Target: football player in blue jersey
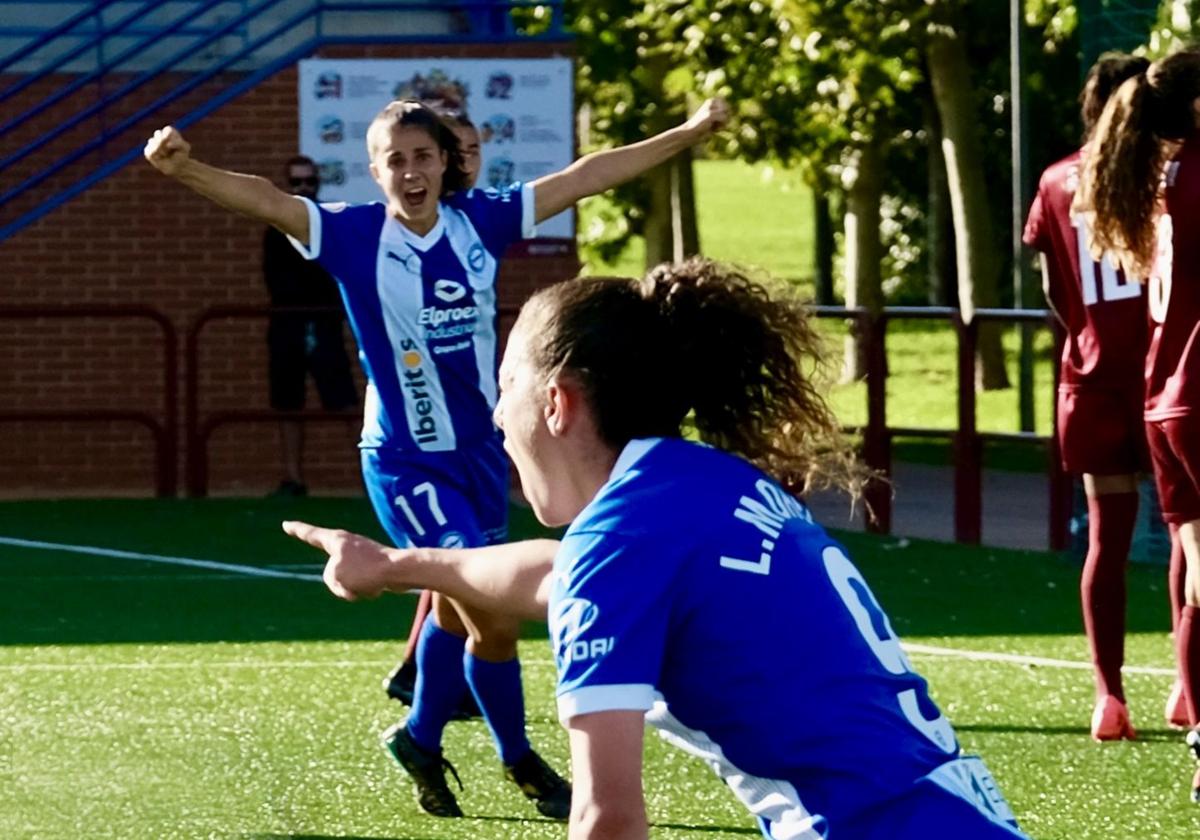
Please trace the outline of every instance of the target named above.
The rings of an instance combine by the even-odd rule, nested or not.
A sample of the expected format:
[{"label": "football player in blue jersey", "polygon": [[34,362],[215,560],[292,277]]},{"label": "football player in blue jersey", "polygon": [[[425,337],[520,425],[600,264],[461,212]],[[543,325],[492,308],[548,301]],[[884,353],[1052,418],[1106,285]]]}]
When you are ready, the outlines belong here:
[{"label": "football player in blue jersey", "polygon": [[[697,259],[656,269],[642,281],[582,277],[533,295],[519,316],[502,363],[496,418],[534,511],[545,525],[570,524],[561,542],[532,541],[473,550],[389,549],[346,532],[287,522],[284,529],[329,553],[324,579],[336,595],[352,599],[423,585],[481,607],[548,618],[557,665],[559,715],[569,734],[574,789],[570,838],[641,839],[649,832],[641,781],[644,722],[715,769],[773,840],[965,838],[1022,838],[1012,813],[980,758],[961,754],[954,730],[934,704],[862,575],[793,494],[830,482],[854,488],[864,479],[810,373],[820,360],[818,339],[802,305],[733,269]],[[755,604],[730,624],[729,604]]]},{"label": "football player in blue jersey", "polygon": [[[724,101],[708,100],[686,123],[636,144],[586,155],[561,171],[503,190],[470,190],[455,132],[429,107],[412,99],[391,102],[370,124],[366,138],[371,171],[385,201],[361,205],[321,204],[279,190],[268,179],[214,168],[191,157],[189,143],[171,126],[156,131],[143,150],[149,164],[216,203],[282,230],[303,255],[320,263],[338,282],[367,378],[361,458],[368,497],[390,538],[398,546],[482,547],[506,539],[509,468],[492,415],[497,395],[496,277],[499,261],[513,241],[534,235],[536,223],[558,214],[579,200],[627,181],[703,139],[728,119]],[[417,647],[418,673],[410,716],[384,733],[385,747],[414,780],[419,805],[433,815],[455,817],[463,814],[444,776],[448,765],[440,749],[444,729],[469,689],[483,713],[509,777],[544,815],[565,819],[570,809],[570,786],[531,749],[527,736],[518,653],[519,621],[506,611],[490,611],[436,597]]]}]

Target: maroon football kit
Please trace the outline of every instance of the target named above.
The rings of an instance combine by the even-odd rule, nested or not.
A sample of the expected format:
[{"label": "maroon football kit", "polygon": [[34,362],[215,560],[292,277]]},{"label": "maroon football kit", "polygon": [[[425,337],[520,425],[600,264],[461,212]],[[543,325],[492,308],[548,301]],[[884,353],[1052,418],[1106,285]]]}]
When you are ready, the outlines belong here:
[{"label": "maroon football kit", "polygon": [[1158,222],[1158,252],[1148,289],[1148,304],[1152,328],[1145,369],[1146,379],[1145,410],[1146,426],[1164,517],[1168,522],[1177,524],[1200,519],[1200,237],[1195,229],[1200,222],[1200,137],[1187,140],[1166,172],[1165,213]]},{"label": "maroon football kit", "polygon": [[1024,242],[1042,252],[1048,269],[1050,302],[1065,323],[1066,339],[1060,364],[1060,380],[1056,410],[1059,440],[1064,468],[1070,472],[1103,475],[1134,474],[1147,465],[1142,417],[1143,365],[1146,342],[1146,317],[1142,283],[1125,277],[1110,258],[1097,262],[1090,254],[1089,232],[1082,218],[1072,214],[1071,205],[1078,183],[1081,155],[1078,151],[1045,169],[1024,230]]}]

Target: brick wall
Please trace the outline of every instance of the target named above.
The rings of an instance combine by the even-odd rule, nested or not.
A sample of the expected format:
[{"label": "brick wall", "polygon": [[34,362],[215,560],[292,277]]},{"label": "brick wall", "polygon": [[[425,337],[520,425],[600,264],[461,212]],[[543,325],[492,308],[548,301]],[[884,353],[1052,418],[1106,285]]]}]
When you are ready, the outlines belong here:
[{"label": "brick wall", "polygon": [[[180,390],[179,487],[185,486],[185,448],[183,438],[183,345],[189,325],[209,306],[232,304],[261,305],[268,302],[261,277],[261,228],[205,201],[137,160],[0,244],[0,307],[84,305],[153,307],[165,314],[178,333]],[[6,422],[2,415],[20,412],[125,410],[165,418],[162,338],[154,322],[145,319],[71,318],[0,320],[0,496],[146,495],[155,491],[154,450],[150,434],[134,422]],[[283,161],[296,152],[296,67],[278,73],[184,132],[198,158],[216,166],[277,178]],[[223,319],[211,322],[201,333],[197,365],[200,416],[219,410],[267,408],[265,320]],[[258,423],[224,427],[213,432],[209,454],[210,493],[256,494],[268,491],[280,480],[275,425]],[[139,120],[27,197],[0,208],[0,225],[11,220],[17,212],[144,140],[153,129],[177,118],[233,80],[228,76],[209,83],[155,117]],[[314,492],[359,492],[355,424],[319,423],[309,429],[305,472]],[[501,305],[517,304],[540,285],[574,275],[578,265],[572,242],[548,241],[516,245],[504,263],[499,283]],[[390,57],[424,55],[535,57],[548,54],[548,45],[516,44],[495,47],[337,48],[320,54],[327,57]],[[178,82],[180,77],[156,79],[116,111],[94,115],[69,134],[73,138],[97,136]],[[0,155],[8,156],[79,109],[100,92],[93,86],[48,112],[33,129],[0,137]],[[72,145],[50,142],[13,168],[0,190],[6,189],[67,152]],[[6,119],[17,115],[70,77],[37,86],[6,107]],[[310,405],[318,405],[310,383]]]}]

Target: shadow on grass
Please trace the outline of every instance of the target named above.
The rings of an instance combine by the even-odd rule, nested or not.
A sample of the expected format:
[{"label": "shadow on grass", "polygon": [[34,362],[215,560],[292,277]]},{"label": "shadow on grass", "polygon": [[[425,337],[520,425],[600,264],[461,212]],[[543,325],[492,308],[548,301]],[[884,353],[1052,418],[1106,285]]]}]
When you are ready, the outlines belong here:
[{"label": "shadow on grass", "polygon": [[[1077,736],[1083,739],[1090,739],[1090,729],[1085,726],[1040,726],[1030,725],[1026,726],[981,724],[965,724],[954,722],[955,732],[972,732],[994,734],[1014,733],[1048,735],[1064,735]],[[1137,740],[1147,742],[1171,742],[1176,741],[1182,744],[1184,733],[1165,728],[1147,729],[1137,727]]]}]

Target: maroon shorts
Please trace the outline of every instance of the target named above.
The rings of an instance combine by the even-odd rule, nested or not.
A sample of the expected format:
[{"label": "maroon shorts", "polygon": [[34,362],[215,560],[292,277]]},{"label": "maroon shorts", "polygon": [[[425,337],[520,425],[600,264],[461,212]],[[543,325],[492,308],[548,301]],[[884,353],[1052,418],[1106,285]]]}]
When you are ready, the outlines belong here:
[{"label": "maroon shorts", "polygon": [[1182,524],[1200,519],[1200,417],[1186,416],[1173,419],[1146,421],[1146,431],[1163,518],[1168,524]]},{"label": "maroon shorts", "polygon": [[1063,467],[1067,472],[1078,474],[1088,473],[1097,476],[1134,474],[1149,468],[1144,429],[1141,385],[1124,388],[1101,388],[1059,389],[1057,397],[1058,437]]}]

